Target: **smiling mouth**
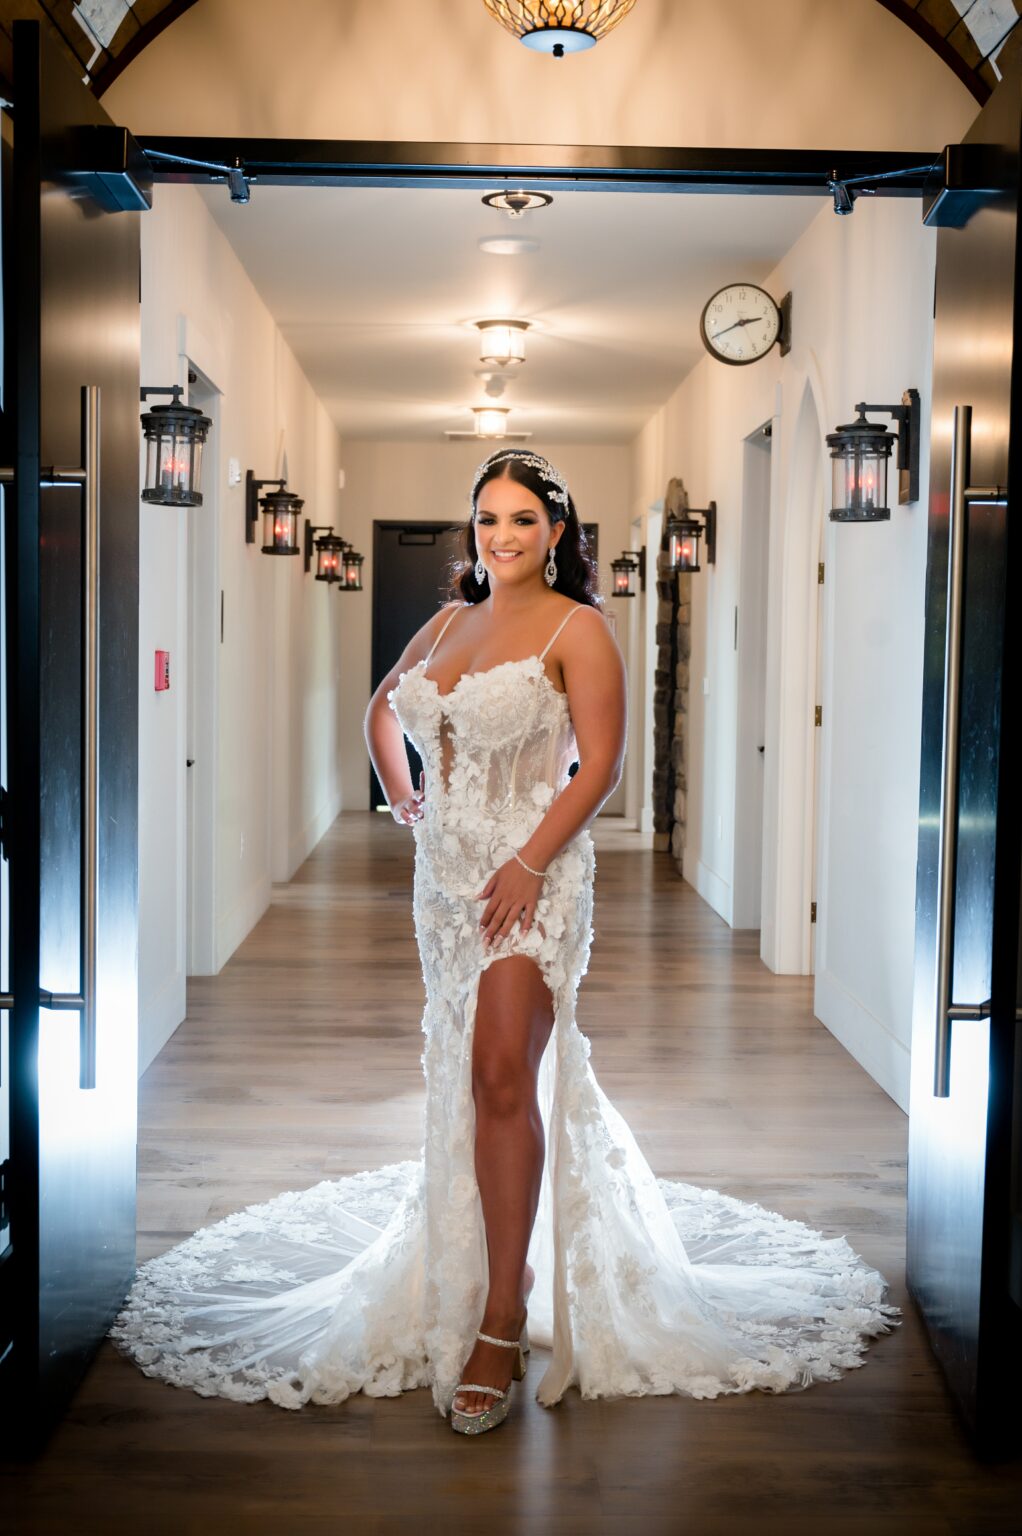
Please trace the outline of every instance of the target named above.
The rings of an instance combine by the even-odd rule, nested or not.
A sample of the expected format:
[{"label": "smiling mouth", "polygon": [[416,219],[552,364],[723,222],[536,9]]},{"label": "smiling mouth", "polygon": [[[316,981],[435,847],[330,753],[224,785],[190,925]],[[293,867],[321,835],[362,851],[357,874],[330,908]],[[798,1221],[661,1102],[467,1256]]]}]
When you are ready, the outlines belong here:
[{"label": "smiling mouth", "polygon": [[503,551],[491,550],[491,554],[494,559],[507,562],[519,557],[522,551]]}]

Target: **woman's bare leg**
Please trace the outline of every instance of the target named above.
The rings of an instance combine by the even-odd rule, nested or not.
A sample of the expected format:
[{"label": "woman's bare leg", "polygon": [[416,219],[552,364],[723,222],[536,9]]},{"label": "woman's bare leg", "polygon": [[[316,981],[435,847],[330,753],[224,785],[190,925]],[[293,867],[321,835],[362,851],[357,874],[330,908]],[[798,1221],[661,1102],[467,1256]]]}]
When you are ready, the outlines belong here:
[{"label": "woman's bare leg", "polygon": [[[472,1061],[476,1124],[475,1164],[487,1239],[490,1285],[480,1330],[499,1338],[517,1338],[525,1312],[524,1295],[533,1278],[525,1262],[537,1207],[544,1156],[544,1137],[537,1097],[538,1068],[553,1024],[553,1000],[537,964],[526,956],[510,956],[493,963],[480,977]],[[462,1371],[462,1379],[506,1388],[512,1378],[515,1352],[477,1341]],[[488,1406],[496,1399],[477,1392],[457,1395],[454,1406],[472,1413]]]}]

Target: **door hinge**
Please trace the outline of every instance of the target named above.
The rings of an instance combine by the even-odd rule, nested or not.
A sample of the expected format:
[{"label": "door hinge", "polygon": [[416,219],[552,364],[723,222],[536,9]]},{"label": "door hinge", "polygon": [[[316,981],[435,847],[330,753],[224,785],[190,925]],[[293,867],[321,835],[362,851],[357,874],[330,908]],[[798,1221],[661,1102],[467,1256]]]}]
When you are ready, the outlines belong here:
[{"label": "door hinge", "polygon": [[822,726],[822,718],[823,716],[822,705],[815,705],[815,715],[814,720],[815,726],[819,727]]},{"label": "door hinge", "polygon": [[0,786],[0,857],[8,859],[7,839],[8,793],[4,787]]},{"label": "door hinge", "polygon": [[811,903],[811,914],[810,918],[811,924],[815,924],[817,920],[817,904],[815,901]]},{"label": "door hinge", "polygon": [[818,584],[824,584],[825,578],[825,566],[824,562],[818,562]]}]

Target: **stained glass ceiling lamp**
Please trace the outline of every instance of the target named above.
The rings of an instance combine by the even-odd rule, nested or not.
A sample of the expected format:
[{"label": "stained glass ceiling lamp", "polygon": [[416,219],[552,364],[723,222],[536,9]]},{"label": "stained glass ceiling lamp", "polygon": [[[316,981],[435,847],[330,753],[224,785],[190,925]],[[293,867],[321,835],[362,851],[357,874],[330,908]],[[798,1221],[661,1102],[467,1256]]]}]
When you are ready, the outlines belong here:
[{"label": "stained glass ceiling lamp", "polygon": [[587,50],[619,24],[633,7],[635,0],[483,0],[486,8],[497,21],[529,48],[559,58],[571,53]]}]

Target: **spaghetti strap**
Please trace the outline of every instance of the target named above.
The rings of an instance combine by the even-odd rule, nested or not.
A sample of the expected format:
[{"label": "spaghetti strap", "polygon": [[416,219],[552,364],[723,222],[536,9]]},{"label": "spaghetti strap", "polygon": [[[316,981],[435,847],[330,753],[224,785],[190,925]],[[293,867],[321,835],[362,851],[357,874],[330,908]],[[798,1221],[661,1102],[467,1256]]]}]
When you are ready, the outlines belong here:
[{"label": "spaghetti strap", "polygon": [[562,620],[541,653],[538,659],[543,660],[551,647],[567,623],[580,608],[587,605],[579,603],[572,607]]},{"label": "spaghetti strap", "polygon": [[427,666],[437,646],[457,613],[461,611],[465,604],[461,604],[453,609],[442,626],[427,655],[424,660],[423,665]]}]

